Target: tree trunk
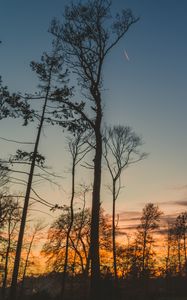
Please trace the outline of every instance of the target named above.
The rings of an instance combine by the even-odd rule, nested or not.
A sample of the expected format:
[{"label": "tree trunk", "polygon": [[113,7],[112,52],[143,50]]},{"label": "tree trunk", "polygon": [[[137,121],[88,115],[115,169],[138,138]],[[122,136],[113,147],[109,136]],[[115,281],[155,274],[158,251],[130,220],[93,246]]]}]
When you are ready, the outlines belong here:
[{"label": "tree trunk", "polygon": [[186,244],[186,233],[184,233],[184,238],[183,236],[184,244],[184,253],[185,263],[186,265],[187,257]]},{"label": "tree trunk", "polygon": [[116,253],[116,241],[115,237],[116,233],[115,216],[116,215],[115,211],[116,207],[115,208],[116,200],[116,196],[115,185],[115,181],[113,181],[113,203],[112,220],[112,235],[113,251],[113,262],[114,274],[115,284],[117,281],[117,270]]},{"label": "tree trunk", "polygon": [[73,225],[74,219],[74,214],[73,205],[75,193],[75,167],[76,159],[73,160],[72,171],[72,188],[70,206],[70,223],[67,234],[66,240],[65,257],[63,273],[62,278],[61,296],[61,299],[64,299],[65,284],[66,282],[67,272],[68,258],[69,242],[71,231]]},{"label": "tree trunk", "polygon": [[30,194],[31,191],[34,172],[37,155],[38,149],[41,133],[42,127],[43,125],[45,112],[48,98],[49,89],[48,89],[46,94],[45,101],[43,107],[42,114],[38,130],[33,153],[33,156],[30,169],[28,180],[23,209],[22,216],[19,233],[17,245],[16,253],[13,271],[9,299],[12,300],[16,300],[17,298],[17,284],[21,254],[22,247],[25,228],[28,209],[29,204]]},{"label": "tree trunk", "polygon": [[167,250],[166,265],[166,275],[168,276],[170,272],[169,272],[170,258],[170,241],[168,240]]},{"label": "tree trunk", "polygon": [[[81,234],[84,221],[85,207],[85,195],[84,198],[84,203],[82,212],[81,216],[82,214],[81,218],[81,222],[78,234],[76,245],[76,247],[75,245],[76,249],[78,248],[80,240],[81,240]],[[73,262],[73,266],[72,269],[74,275],[75,270],[75,266],[76,262],[77,252],[75,251]],[[87,256],[85,251],[85,257]]]},{"label": "tree trunk", "polygon": [[32,246],[35,236],[35,232],[34,232],[32,237],[31,240],[27,254],[25,263],[23,275],[22,279],[21,288],[20,295],[20,299],[22,299],[24,290],[24,286],[26,273],[29,259],[30,254]]},{"label": "tree trunk", "polygon": [[10,221],[9,219],[8,232],[8,243],[6,252],[5,261],[4,276],[2,288],[2,299],[5,299],[5,294],[7,282],[8,268],[9,256],[11,241],[10,225]]},{"label": "tree trunk", "polygon": [[88,278],[89,274],[90,264],[90,250],[89,250],[86,262],[85,273],[85,278]]},{"label": "tree trunk", "polygon": [[146,248],[147,244],[146,246],[147,242],[147,233],[145,230],[144,234],[143,247],[142,261],[142,265],[143,277],[145,274],[145,262]]},{"label": "tree trunk", "polygon": [[178,244],[178,267],[179,275],[181,275],[181,246],[180,242],[181,242],[179,237],[177,242]]},{"label": "tree trunk", "polygon": [[102,150],[102,139],[100,127],[101,127],[101,122],[102,116],[101,107],[97,105],[97,114],[95,124],[95,133],[96,145],[94,163],[94,180],[93,185],[92,202],[91,225],[90,247],[91,269],[90,295],[91,300],[99,299],[100,295],[100,268],[99,245],[99,229],[100,207],[100,198],[101,176],[101,172]]}]

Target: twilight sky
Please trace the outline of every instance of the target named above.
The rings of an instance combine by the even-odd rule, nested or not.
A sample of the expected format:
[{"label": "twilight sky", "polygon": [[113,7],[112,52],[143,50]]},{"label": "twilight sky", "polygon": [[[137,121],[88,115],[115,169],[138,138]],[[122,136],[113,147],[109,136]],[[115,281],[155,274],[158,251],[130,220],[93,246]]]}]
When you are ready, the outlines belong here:
[{"label": "twilight sky", "polygon": [[[119,124],[132,126],[135,131],[143,137],[145,143],[142,149],[149,153],[149,157],[144,161],[128,169],[124,175],[123,182],[125,186],[119,199],[119,212],[126,211],[139,211],[148,202],[159,202],[163,210],[170,213],[184,211],[187,204],[187,183],[186,179],[187,169],[187,120],[186,116],[187,108],[187,61],[186,57],[187,49],[187,20],[186,16],[187,6],[186,0],[115,0],[113,6],[114,13],[121,8],[131,8],[136,16],[140,16],[140,21],[131,27],[125,38],[115,49],[107,59],[104,71],[104,88],[103,96],[105,107],[104,122],[108,124]],[[0,21],[0,39],[2,43],[0,47],[0,72],[4,83],[8,85],[11,91],[33,91],[37,83],[35,75],[30,71],[29,64],[30,60],[39,60],[41,53],[50,49],[51,38],[47,30],[53,17],[61,18],[64,6],[70,1],[50,0],[34,0],[30,1],[20,0],[1,0]],[[45,128],[45,134],[42,139],[40,151],[46,155],[51,166],[59,172],[65,171],[63,189],[68,190],[67,161],[68,154],[64,152],[64,139],[59,129]],[[34,136],[33,126],[22,128],[19,121],[1,121],[0,128],[0,137],[32,140]],[[67,192],[50,187],[50,190],[38,187],[44,197],[49,198],[53,197],[58,199],[59,203]],[[110,180],[106,176],[103,180],[103,185],[102,199],[105,207],[109,212],[110,206],[110,194],[106,190],[104,186]],[[14,152],[15,146],[0,140],[1,158]],[[126,50],[130,59],[129,61],[125,58],[124,49]],[[86,175],[81,171],[81,180],[84,181]]]}]

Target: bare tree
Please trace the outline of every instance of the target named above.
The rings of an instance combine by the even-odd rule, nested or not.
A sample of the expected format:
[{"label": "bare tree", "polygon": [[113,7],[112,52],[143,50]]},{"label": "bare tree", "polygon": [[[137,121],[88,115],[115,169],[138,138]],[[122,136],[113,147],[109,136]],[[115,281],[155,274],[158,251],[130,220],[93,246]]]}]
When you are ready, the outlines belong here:
[{"label": "bare tree", "polygon": [[72,4],[65,9],[63,25],[58,20],[53,20],[50,31],[61,42],[62,50],[66,55],[66,61],[72,70],[78,76],[78,82],[81,87],[83,95],[90,101],[90,110],[94,115],[90,117],[86,111],[86,102],[81,102],[79,106],[77,103],[69,102],[66,105],[77,112],[87,125],[87,126],[93,130],[95,137],[94,175],[93,185],[92,208],[91,237],[90,251],[91,257],[91,299],[99,298],[100,290],[100,270],[99,247],[99,222],[100,200],[101,176],[102,146],[102,138],[101,129],[103,113],[102,101],[103,71],[103,67],[105,60],[109,53],[118,43],[124,36],[132,24],[136,23],[138,19],[133,16],[131,10],[124,10],[119,14],[117,14],[116,19],[110,23],[111,15],[110,8],[111,2],[107,0],[93,0],[84,3]]},{"label": "bare tree", "polygon": [[[77,254],[78,256],[80,252],[77,251],[77,250],[79,247],[79,243],[84,243],[82,239],[82,232],[85,220],[86,202],[86,195],[90,189],[89,187],[85,185],[81,185],[82,193],[81,191],[83,201],[83,205],[82,210],[80,214],[80,225],[78,229],[77,235],[77,239],[76,243],[74,243],[75,252],[74,254],[72,270],[73,274],[75,273],[75,267],[77,258]],[[87,263],[85,269],[84,268],[82,263],[82,270],[86,277],[88,276],[90,259],[90,253],[86,251],[85,247],[83,247]]]},{"label": "bare tree", "polygon": [[68,145],[69,151],[71,155],[72,160],[71,175],[71,189],[70,210],[70,223],[67,232],[66,240],[65,251],[64,265],[62,282],[61,295],[62,300],[64,297],[64,293],[65,287],[66,277],[68,262],[68,256],[69,244],[71,232],[73,226],[74,218],[74,208],[75,188],[75,183],[76,167],[78,164],[86,155],[90,150],[90,146],[86,144],[87,137],[81,132],[78,132],[80,131],[74,133],[74,137],[73,138],[69,138]]},{"label": "bare tree", "polygon": [[121,183],[121,179],[122,173],[126,168],[135,163],[145,158],[147,154],[142,152],[139,149],[142,144],[142,140],[130,127],[126,126],[122,126],[118,126],[110,127],[106,129],[105,133],[104,142],[105,147],[104,148],[104,155],[107,165],[112,181],[112,187],[109,187],[112,193],[112,202],[113,206],[112,213],[112,232],[113,254],[113,263],[115,282],[117,279],[117,274],[116,251],[116,201],[119,195],[121,188],[122,188]]}]

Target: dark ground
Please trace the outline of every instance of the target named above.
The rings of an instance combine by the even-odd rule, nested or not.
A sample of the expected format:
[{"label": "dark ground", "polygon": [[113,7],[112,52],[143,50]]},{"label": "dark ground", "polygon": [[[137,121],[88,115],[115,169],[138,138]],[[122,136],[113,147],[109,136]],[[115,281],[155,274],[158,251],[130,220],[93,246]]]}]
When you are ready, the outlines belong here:
[{"label": "dark ground", "polygon": [[[162,278],[142,280],[119,280],[118,284],[118,288],[114,286],[113,280],[108,278],[102,280],[102,286],[100,295],[100,299],[95,300],[187,300],[187,277],[182,278],[172,278],[164,279]],[[27,284],[32,284],[32,291],[27,289],[26,294],[22,300],[58,300],[58,288],[54,284],[49,282],[49,286],[47,283],[43,284],[41,278],[39,280],[41,281],[37,288],[34,288],[37,278],[33,279],[28,279]],[[79,278],[73,279],[75,280],[69,279],[64,300],[88,300],[88,283]]]}]

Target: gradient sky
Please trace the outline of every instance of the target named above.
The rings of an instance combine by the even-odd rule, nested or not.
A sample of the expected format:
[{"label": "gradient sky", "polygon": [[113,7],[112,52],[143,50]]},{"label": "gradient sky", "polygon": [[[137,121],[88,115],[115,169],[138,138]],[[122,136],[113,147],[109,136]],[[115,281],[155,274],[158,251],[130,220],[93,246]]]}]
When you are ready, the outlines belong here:
[{"label": "gradient sky", "polygon": [[[140,16],[140,21],[131,28],[124,39],[115,49],[107,59],[104,71],[105,89],[103,96],[105,107],[104,121],[108,124],[119,124],[132,126],[135,131],[143,137],[145,143],[142,149],[149,153],[149,157],[144,161],[126,171],[123,180],[125,186],[119,199],[119,212],[128,211],[139,211],[148,202],[159,202],[165,212],[179,212],[184,210],[187,203],[187,116],[187,61],[186,57],[187,49],[187,20],[186,16],[187,6],[187,0],[115,0],[113,6],[113,13],[123,8],[131,8],[136,16]],[[2,43],[0,47],[0,73],[3,78],[4,83],[8,85],[12,91],[34,91],[37,82],[29,67],[29,61],[38,60],[43,51],[50,49],[51,38],[47,30],[53,17],[62,17],[64,5],[70,1],[50,0],[34,0],[30,1],[20,0],[0,0],[1,5],[0,16],[0,39]],[[46,154],[50,165],[60,172],[65,170],[69,167],[64,162],[68,156],[66,152],[64,160],[61,154],[65,146],[59,130],[46,128],[42,141],[40,150]],[[1,121],[0,128],[0,136],[12,138],[32,140],[34,133],[31,128],[20,128],[20,121]],[[15,147],[0,140],[1,154],[2,158],[14,151]],[[46,193],[40,186],[41,191],[46,198],[57,197],[61,202],[62,191],[58,191],[54,188]],[[110,208],[110,194],[103,189],[102,198],[108,212]],[[130,58],[129,62],[124,55],[124,48]],[[108,178],[104,178],[104,183],[108,183]],[[84,181],[84,173],[81,180]],[[65,188],[68,186],[63,182]]]}]

